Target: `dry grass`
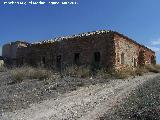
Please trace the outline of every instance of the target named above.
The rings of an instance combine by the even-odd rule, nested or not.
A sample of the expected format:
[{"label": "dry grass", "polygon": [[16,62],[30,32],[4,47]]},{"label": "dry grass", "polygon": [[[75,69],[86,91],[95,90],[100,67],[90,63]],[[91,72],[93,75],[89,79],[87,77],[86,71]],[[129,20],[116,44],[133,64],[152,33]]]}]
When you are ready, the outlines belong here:
[{"label": "dry grass", "polygon": [[154,67],[160,70],[160,64],[153,65],[156,66]]},{"label": "dry grass", "polygon": [[[142,67],[135,69],[137,70],[133,70],[133,68],[129,67],[127,67],[121,70],[107,70],[103,69],[97,70],[95,78],[96,77],[106,79],[113,77],[120,79],[124,79],[131,76],[137,76],[135,75],[141,76],[145,73],[150,72],[159,73],[160,71],[160,65],[149,65],[147,66]],[[52,78],[52,77],[55,73],[53,75],[53,72],[49,70],[42,68],[36,68],[25,66],[26,67],[15,68],[10,70],[11,75],[13,79],[14,79],[16,83],[21,82],[25,79],[37,79],[41,80],[48,79]],[[91,76],[92,74],[93,76],[93,72],[91,72],[90,68],[85,66],[69,66],[71,67],[67,67],[63,72],[63,75],[66,76],[77,77],[82,78],[86,78]],[[4,67],[0,67],[0,73],[1,71],[5,71],[8,69]]]},{"label": "dry grass", "polygon": [[25,66],[26,67],[15,68],[10,70],[11,75],[15,82],[17,83],[21,82],[25,79],[37,79],[41,80],[48,79],[51,77],[52,73],[52,72],[43,68],[36,68]]},{"label": "dry grass", "polygon": [[127,67],[123,69],[119,70],[111,70],[107,71],[103,69],[98,71],[97,73],[99,73],[96,75],[103,77],[101,78],[105,78],[114,77],[120,79],[124,79],[129,77],[132,76],[140,76],[144,75],[144,74],[149,72],[156,73],[160,73],[160,65],[148,65],[143,67],[139,67],[135,69],[134,69],[131,67]]},{"label": "dry grass", "polygon": [[149,72],[158,73],[160,72],[160,68],[156,67],[156,64],[155,66],[151,65],[147,65],[146,68]]},{"label": "dry grass", "polygon": [[123,79],[127,78],[131,76],[135,76],[135,70],[134,72],[133,68],[129,67],[127,67],[121,70],[115,71],[114,76],[119,79]]},{"label": "dry grass", "polygon": [[147,65],[143,67],[139,67],[134,70],[132,69],[134,68],[128,67],[127,67],[121,70],[115,72],[114,76],[117,78],[123,79],[128,77],[131,76],[138,76],[136,75],[140,76],[144,75],[144,74],[149,72],[156,73],[160,73],[160,65]]},{"label": "dry grass", "polygon": [[[129,77],[132,76],[140,76],[144,75],[144,74],[149,72],[158,73],[160,72],[160,65],[148,65],[143,67],[139,67],[135,69],[134,69],[131,67],[126,67],[120,70],[115,70],[113,69],[107,70],[103,68],[99,70],[96,71],[96,73],[95,77],[105,79],[111,78],[112,77],[120,79],[124,79]],[[66,67],[65,74],[65,75],[75,77],[87,77],[91,75],[92,74],[93,76],[93,71],[92,73],[88,67],[82,67],[72,66],[67,68]]]},{"label": "dry grass", "polygon": [[97,70],[96,77],[104,79],[108,79],[108,78],[112,77],[113,70],[108,70],[101,68],[103,69]]},{"label": "dry grass", "polygon": [[149,72],[156,73],[160,73],[160,65],[145,65],[147,66],[137,68],[135,72],[135,74],[141,76],[145,73]]},{"label": "dry grass", "polygon": [[8,70],[7,67],[4,66],[0,66],[0,72],[6,72]]},{"label": "dry grass", "polygon": [[91,71],[90,71],[89,67],[82,66],[78,67],[80,66],[69,66],[68,68],[67,66],[63,72],[63,75],[66,76],[76,77],[85,78],[90,76],[91,75]]},{"label": "dry grass", "polygon": [[149,72],[145,67],[140,67],[135,70],[135,75],[142,76],[146,73]]},{"label": "dry grass", "polygon": [[116,78],[120,79],[124,79],[130,76],[135,75],[135,71],[130,67],[126,67],[126,68],[119,70],[110,69],[110,70],[103,69],[97,70],[97,74],[95,75],[99,78],[101,78],[105,79],[113,77]]}]

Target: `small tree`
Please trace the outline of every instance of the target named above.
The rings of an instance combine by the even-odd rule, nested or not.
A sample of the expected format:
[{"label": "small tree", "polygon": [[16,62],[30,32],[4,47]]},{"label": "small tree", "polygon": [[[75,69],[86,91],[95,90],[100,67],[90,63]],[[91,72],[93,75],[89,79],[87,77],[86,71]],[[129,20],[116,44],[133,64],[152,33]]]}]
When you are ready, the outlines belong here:
[{"label": "small tree", "polygon": [[155,56],[152,56],[151,59],[151,64],[156,65],[156,60]]}]

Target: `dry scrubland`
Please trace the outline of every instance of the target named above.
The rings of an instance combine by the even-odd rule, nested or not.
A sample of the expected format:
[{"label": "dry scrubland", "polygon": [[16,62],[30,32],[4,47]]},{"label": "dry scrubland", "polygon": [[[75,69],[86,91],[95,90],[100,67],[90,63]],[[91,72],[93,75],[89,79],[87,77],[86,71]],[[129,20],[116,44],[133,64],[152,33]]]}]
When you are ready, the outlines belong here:
[{"label": "dry scrubland", "polygon": [[[45,100],[56,99],[60,96],[71,93],[80,89],[86,89],[86,87],[95,86],[97,87],[103,85],[109,85],[113,81],[121,82],[126,84],[125,82],[134,80],[138,79],[137,75],[138,76],[146,75],[150,73],[160,73],[160,68],[159,64],[154,66],[147,66],[139,68],[135,70],[131,69],[132,68],[127,68],[122,71],[117,71],[111,70],[107,71],[103,69],[91,71],[89,67],[80,67],[74,66],[66,68],[61,74],[57,73],[53,71],[42,68],[35,68],[26,66],[18,68],[14,68],[8,69],[4,67],[0,67],[0,113],[12,112],[15,111],[28,108],[32,104],[39,103]],[[159,96],[160,90],[160,75],[152,80],[148,80],[149,79],[141,77],[142,81],[147,80],[144,85],[138,85],[138,81],[137,84],[138,88],[134,90],[130,94],[127,99],[124,100],[125,102],[114,107],[108,112],[98,117],[101,119],[118,119],[116,120],[123,119],[150,119],[154,118],[160,119],[158,118],[160,111],[159,112],[160,104],[160,100]],[[98,103],[98,98],[98,97],[93,95],[92,98],[96,97],[97,101],[93,101]],[[131,86],[132,84],[127,83]],[[107,90],[108,88],[104,88]],[[102,113],[105,111],[104,109]],[[83,91],[78,92],[84,92]]]},{"label": "dry scrubland", "polygon": [[23,67],[7,69],[6,67],[0,67],[0,72],[9,72],[9,73],[14,81],[13,80],[13,84],[15,83],[19,83],[23,81],[25,79],[34,79],[43,80],[50,79],[54,79],[54,77],[59,76],[64,77],[68,76],[72,77],[85,78],[93,77],[100,78],[108,79],[109,78],[115,78],[122,79],[133,76],[141,76],[144,74],[149,72],[158,73],[160,72],[160,65],[150,65],[142,67],[141,67],[137,69],[129,68],[131,67],[126,67],[125,69],[117,71],[113,70],[106,70],[102,68],[102,69],[97,70],[93,70],[89,67],[83,67],[74,66],[68,67],[60,74],[54,71],[48,69],[42,68],[36,68],[28,66],[23,66]]}]

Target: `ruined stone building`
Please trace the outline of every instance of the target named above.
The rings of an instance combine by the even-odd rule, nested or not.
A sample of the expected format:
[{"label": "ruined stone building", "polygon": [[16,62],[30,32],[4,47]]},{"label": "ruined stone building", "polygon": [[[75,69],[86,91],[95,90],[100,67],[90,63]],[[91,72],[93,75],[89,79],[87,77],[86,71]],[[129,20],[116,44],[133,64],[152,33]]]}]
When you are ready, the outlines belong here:
[{"label": "ruined stone building", "polygon": [[28,43],[20,41],[15,41],[17,42],[12,42],[4,45],[2,49],[2,56],[4,59],[5,63],[7,63],[9,65],[16,65],[17,63],[17,49],[23,47],[27,47],[28,45]]},{"label": "ruined stone building", "polygon": [[26,64],[34,66],[38,66],[49,67],[54,69],[65,68],[66,66],[75,65],[100,66],[106,68],[115,68],[117,69],[125,67],[125,66],[136,67],[140,64],[141,60],[140,59],[141,52],[144,56],[145,65],[146,64],[152,64],[155,59],[155,52],[150,49],[123,35],[117,32],[111,31],[101,30],[99,31],[84,33],[77,35],[70,36],[57,38],[40,42],[29,44],[27,46],[18,48],[16,54],[16,59],[17,65],[22,65]]}]

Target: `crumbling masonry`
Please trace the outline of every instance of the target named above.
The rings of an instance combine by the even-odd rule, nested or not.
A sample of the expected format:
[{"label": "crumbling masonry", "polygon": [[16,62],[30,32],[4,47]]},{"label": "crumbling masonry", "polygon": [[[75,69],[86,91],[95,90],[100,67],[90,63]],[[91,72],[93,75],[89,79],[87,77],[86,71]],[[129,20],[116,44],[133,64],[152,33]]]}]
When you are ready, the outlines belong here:
[{"label": "crumbling masonry", "polygon": [[123,68],[127,66],[133,67],[137,67],[140,63],[141,62],[139,58],[140,53],[143,53],[144,57],[144,64],[153,64],[153,61],[155,61],[155,52],[148,48],[123,35],[117,32],[111,31],[102,30],[100,31],[99,31],[84,33],[78,35],[56,38],[54,39],[36,43],[28,44],[28,46],[26,47],[22,47],[18,48],[16,56],[17,60],[17,64],[18,66],[26,64],[34,66],[38,66],[49,67],[53,69],[62,69],[66,67],[66,66],[75,65],[83,65],[98,66],[106,68],[114,68],[119,69]]}]

